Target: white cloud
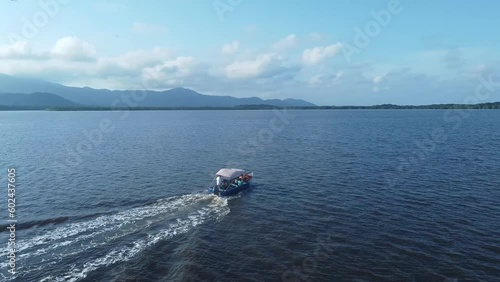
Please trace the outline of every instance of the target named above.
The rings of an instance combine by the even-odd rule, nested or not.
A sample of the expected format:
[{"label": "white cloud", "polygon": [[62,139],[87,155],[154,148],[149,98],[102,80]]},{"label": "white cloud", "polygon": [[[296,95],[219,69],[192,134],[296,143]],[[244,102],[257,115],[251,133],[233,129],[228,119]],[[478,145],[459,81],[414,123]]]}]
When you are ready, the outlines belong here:
[{"label": "white cloud", "polygon": [[320,75],[316,75],[314,76],[309,79],[309,83],[312,85],[317,85],[321,83],[322,81],[322,76]]},{"label": "white cloud", "polygon": [[269,70],[273,65],[276,61],[280,59],[276,54],[272,53],[258,55],[254,60],[249,60],[237,61],[225,67],[225,71],[227,78],[254,78],[259,76],[263,74]]},{"label": "white cloud", "polygon": [[321,46],[310,49],[307,49],[303,51],[303,53],[302,60],[305,65],[314,65],[322,62],[328,58],[333,56],[340,52],[342,47],[341,43],[337,43],[332,45],[326,46]]},{"label": "white cloud", "polygon": [[234,54],[239,48],[239,42],[235,40],[230,43],[224,44],[221,51],[224,54]]},{"label": "white cloud", "polygon": [[309,80],[309,84],[313,86],[329,86],[341,83],[341,79],[344,75],[343,71],[339,71],[333,74],[321,74],[312,76]]},{"label": "white cloud", "polygon": [[52,54],[60,58],[76,60],[87,59],[93,58],[96,54],[96,50],[94,46],[87,42],[83,41],[77,37],[63,37],[58,40],[55,44],[51,51]]},{"label": "white cloud", "polygon": [[298,41],[297,37],[295,34],[291,34],[281,39],[273,45],[273,48],[276,49],[281,50],[290,48],[295,47]]},{"label": "white cloud", "polygon": [[131,30],[135,33],[150,35],[158,35],[163,34],[167,32],[167,28],[165,26],[161,25],[144,23],[140,22],[135,22],[132,26]]},{"label": "white cloud", "polygon": [[[304,98],[318,104],[355,105],[364,105],[388,103],[399,104],[420,104],[446,102],[462,102],[463,98],[473,93],[479,74],[488,75],[494,72],[498,73],[498,57],[493,55],[483,56],[483,52],[470,53],[467,49],[463,51],[464,65],[459,73],[453,71],[454,77],[435,69],[434,65],[429,66],[422,56],[415,56],[397,64],[369,63],[350,65],[341,60],[328,64],[320,64],[339,52],[340,44],[316,47],[306,50],[297,58],[280,56],[278,52],[267,51],[259,54],[250,49],[246,55],[238,45],[238,57],[212,58],[207,53],[202,61],[187,54],[181,56],[166,48],[158,48],[139,50],[108,56],[99,56],[94,46],[76,37],[67,37],[59,39],[52,49],[39,50],[25,42],[20,42],[10,45],[0,46],[0,73],[15,75],[27,75],[67,85],[115,89],[138,89],[143,87],[144,78],[150,82],[145,86],[156,90],[182,86],[209,94],[241,97],[258,95],[263,98],[266,94],[270,98]],[[448,53],[440,52],[433,55],[434,61],[446,71],[445,64],[441,59]],[[378,95],[373,95],[372,91],[378,91]]]},{"label": "white cloud", "polygon": [[409,70],[405,69],[400,69],[398,70],[394,70],[391,72],[385,72],[381,75],[376,75],[378,76],[373,77],[372,81],[373,85],[372,91],[375,92],[379,92],[383,90],[388,90],[392,88],[389,84],[389,79],[392,78],[397,77],[401,77]]},{"label": "white cloud", "polygon": [[139,70],[144,67],[148,67],[157,65],[162,63],[167,60],[171,59],[172,55],[171,51],[166,48],[160,48],[158,47],[151,50],[138,50],[131,52],[126,53],[122,55],[115,57],[103,57],[98,60],[98,66],[104,69],[109,67],[126,69],[127,70]]},{"label": "white cloud", "polygon": [[387,73],[382,74],[384,75],[375,76],[372,81],[373,81],[374,84],[378,84],[384,81],[385,77],[386,77]]},{"label": "white cloud", "polygon": [[19,41],[9,45],[0,46],[0,58],[7,58],[18,57],[16,58],[28,57],[32,55],[32,53],[30,45],[25,41]]},{"label": "white cloud", "polygon": [[160,88],[167,88],[170,86],[177,86],[184,85],[184,81],[192,81],[194,77],[206,75],[207,71],[206,66],[192,57],[181,57],[183,56],[167,61],[162,64],[153,67],[143,68],[142,75],[143,81],[148,82],[151,87]]}]

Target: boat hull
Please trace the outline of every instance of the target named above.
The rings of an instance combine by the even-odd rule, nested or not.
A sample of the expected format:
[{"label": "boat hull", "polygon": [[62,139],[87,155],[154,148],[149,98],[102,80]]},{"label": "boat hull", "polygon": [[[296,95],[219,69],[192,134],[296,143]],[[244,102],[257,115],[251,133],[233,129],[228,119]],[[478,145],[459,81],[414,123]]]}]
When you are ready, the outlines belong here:
[{"label": "boat hull", "polygon": [[247,183],[245,183],[236,187],[231,187],[225,190],[221,189],[220,190],[213,187],[210,187],[208,192],[222,197],[232,196],[249,189],[250,187],[250,182]]}]

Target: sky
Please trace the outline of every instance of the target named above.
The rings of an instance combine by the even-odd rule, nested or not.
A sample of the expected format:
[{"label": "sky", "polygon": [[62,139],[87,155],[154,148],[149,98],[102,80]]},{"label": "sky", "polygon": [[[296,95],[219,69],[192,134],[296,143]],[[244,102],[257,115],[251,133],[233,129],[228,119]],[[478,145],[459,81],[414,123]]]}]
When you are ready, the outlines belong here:
[{"label": "sky", "polygon": [[[408,0],[293,0],[289,1],[271,0],[155,0],[87,1],[65,0],[0,0],[0,73],[22,77],[33,77],[72,86],[114,89],[149,89],[162,90],[177,87],[191,88],[203,94],[247,97],[304,99],[318,105],[347,105],[464,103],[483,80],[500,81],[500,53],[499,18],[500,1]],[[500,101],[500,94],[495,91],[481,102]]]}]

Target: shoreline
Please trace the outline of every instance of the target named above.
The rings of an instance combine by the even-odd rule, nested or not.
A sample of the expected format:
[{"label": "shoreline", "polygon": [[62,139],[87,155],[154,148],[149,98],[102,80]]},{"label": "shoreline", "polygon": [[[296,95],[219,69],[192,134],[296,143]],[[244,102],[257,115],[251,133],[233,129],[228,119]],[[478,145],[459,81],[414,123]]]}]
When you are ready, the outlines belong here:
[{"label": "shoreline", "polygon": [[282,107],[261,105],[255,106],[217,107],[88,107],[84,106],[78,107],[32,107],[28,106],[24,107],[2,106],[0,104],[0,111],[183,111],[187,110],[194,111],[227,110],[227,111],[250,110],[280,110],[284,109],[291,110],[446,110],[450,109],[455,110],[500,110],[500,102],[495,103],[487,103],[471,105],[461,104],[450,104],[428,105],[411,106],[387,105],[363,106],[315,106],[299,107],[295,106],[291,107]]}]

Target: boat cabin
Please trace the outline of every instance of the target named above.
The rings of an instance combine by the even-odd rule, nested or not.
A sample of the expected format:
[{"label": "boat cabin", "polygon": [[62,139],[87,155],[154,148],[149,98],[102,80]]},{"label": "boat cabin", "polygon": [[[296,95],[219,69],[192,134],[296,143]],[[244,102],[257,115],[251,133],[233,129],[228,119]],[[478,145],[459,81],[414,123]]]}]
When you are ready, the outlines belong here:
[{"label": "boat cabin", "polygon": [[245,170],[233,168],[223,168],[218,171],[214,180],[214,186],[209,188],[213,193],[220,196],[227,196],[236,194],[244,190],[248,189],[251,180],[253,176],[253,173],[247,173]]}]

